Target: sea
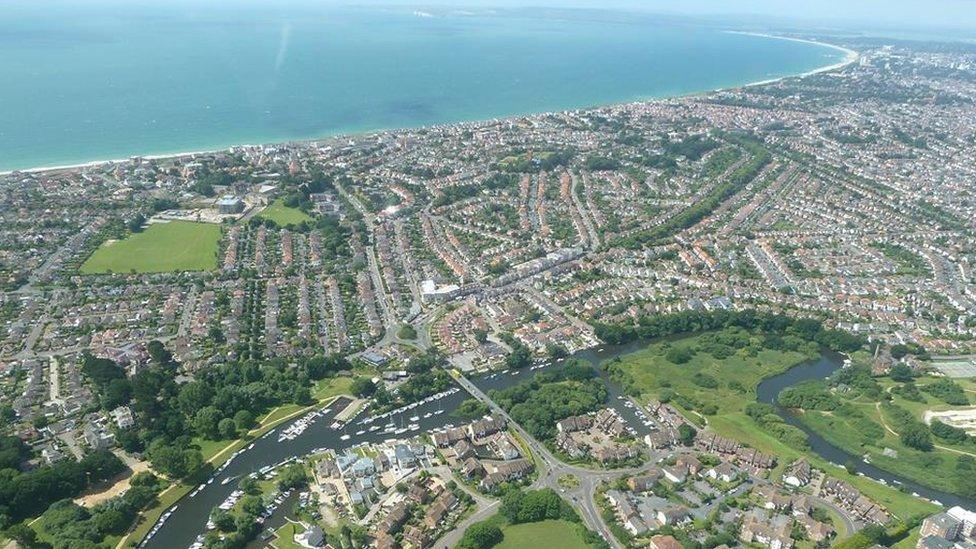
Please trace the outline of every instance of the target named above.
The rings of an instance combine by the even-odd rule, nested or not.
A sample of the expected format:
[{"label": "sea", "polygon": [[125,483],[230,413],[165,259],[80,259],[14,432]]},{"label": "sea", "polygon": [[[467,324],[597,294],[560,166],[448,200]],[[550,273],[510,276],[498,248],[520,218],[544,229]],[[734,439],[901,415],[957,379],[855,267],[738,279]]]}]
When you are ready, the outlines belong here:
[{"label": "sea", "polygon": [[236,145],[310,139],[379,130],[478,120],[689,94],[802,73],[840,61],[845,53],[821,45],[727,32],[721,27],[653,17],[552,10],[440,10],[275,3],[182,2],[149,4],[121,2],[46,2],[6,0],[0,11],[0,171],[66,165],[92,161],[225,148]]}]

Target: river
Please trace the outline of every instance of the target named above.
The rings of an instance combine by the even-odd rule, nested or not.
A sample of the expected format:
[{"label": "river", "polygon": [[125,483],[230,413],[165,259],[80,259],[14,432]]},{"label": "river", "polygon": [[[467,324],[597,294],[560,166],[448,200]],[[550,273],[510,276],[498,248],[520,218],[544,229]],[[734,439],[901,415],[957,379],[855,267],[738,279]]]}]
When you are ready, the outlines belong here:
[{"label": "river", "polygon": [[[193,497],[183,497],[172,514],[145,547],[156,549],[187,547],[202,533],[212,508],[221,503],[236,487],[238,478],[293,456],[303,456],[316,449],[327,448],[339,451],[364,442],[377,443],[393,437],[380,431],[355,435],[362,427],[359,417],[340,431],[331,428],[335,415],[351,401],[347,398],[341,398],[327,407],[329,411],[295,439],[278,442],[277,433],[292,422],[287,422],[277,427],[268,435],[255,441],[253,447],[238,456]],[[842,356],[826,352],[817,360],[802,363],[781,374],[768,378],[758,385],[757,394],[759,401],[774,404],[784,420],[807,433],[813,452],[832,463],[843,464],[850,460],[858,461],[858,471],[874,479],[881,479],[892,485],[900,484],[906,490],[947,505],[976,506],[963,498],[919,485],[870,465],[834,446],[802,424],[786,410],[776,404],[776,396],[783,389],[803,381],[825,378],[842,366]],[[464,423],[449,415],[468,395],[462,390],[443,398],[395,415],[378,423],[392,422],[396,424],[418,423],[422,433],[450,424]],[[561,362],[522,370],[473,378],[473,382],[484,391],[509,387],[548,370],[560,367]],[[609,379],[601,368],[600,373],[608,387],[608,405],[617,410],[640,437],[649,431],[634,413],[634,408],[623,405],[626,401],[618,386]],[[588,349],[573,355],[597,366],[612,359],[644,348],[649,342],[633,342],[628,344]],[[440,413],[423,419],[423,415],[443,409]],[[281,524],[281,516],[275,516],[272,522]],[[351,436],[347,441],[340,440],[345,433]],[[408,419],[418,415],[420,420],[412,422]],[[226,478],[234,479],[223,484]]]},{"label": "river", "polygon": [[[292,422],[286,422],[272,430],[270,434],[255,441],[253,446],[239,455],[224,469],[215,475],[212,483],[205,485],[193,498],[185,497],[179,501],[172,514],[144,547],[155,549],[170,549],[176,547],[189,547],[198,535],[204,533],[206,523],[212,509],[226,499],[237,486],[239,478],[293,456],[303,456],[316,449],[327,448],[339,451],[364,442],[377,443],[395,436],[381,431],[354,435],[363,428],[359,417],[340,431],[331,428],[334,418],[351,400],[341,398],[327,407],[329,411],[293,440],[278,441],[278,433]],[[399,424],[419,423],[421,433],[450,424],[460,424],[464,422],[449,415],[469,395],[461,390],[451,395],[380,421],[380,425],[389,422]],[[538,373],[562,366],[557,363],[491,376],[476,377],[472,381],[484,391],[505,388],[529,379]],[[616,409],[641,436],[649,431],[637,418],[633,408],[624,406],[622,396],[616,385],[605,378],[608,385],[608,404]],[[593,348],[576,354],[596,366],[602,361],[641,348],[639,342],[598,351]],[[281,525],[280,514],[289,507],[283,504],[268,523]],[[424,418],[424,414],[444,409],[443,413]],[[419,420],[413,423],[408,419],[419,415]],[[344,434],[350,435],[350,440],[340,440]],[[234,480],[223,483],[228,477]]]},{"label": "river", "polygon": [[784,389],[804,381],[824,379],[842,366],[843,357],[831,352],[824,352],[818,360],[809,361],[798,365],[781,374],[763,380],[757,388],[758,401],[773,404],[776,408],[778,413],[787,423],[800,429],[806,433],[813,452],[822,458],[837,465],[842,465],[850,461],[856,462],[857,472],[862,475],[888,484],[950,507],[958,505],[970,508],[976,507],[976,502],[942,491],[926,487],[867,463],[859,456],[854,456],[832,444],[805,425],[789,411],[777,403],[777,395]]}]

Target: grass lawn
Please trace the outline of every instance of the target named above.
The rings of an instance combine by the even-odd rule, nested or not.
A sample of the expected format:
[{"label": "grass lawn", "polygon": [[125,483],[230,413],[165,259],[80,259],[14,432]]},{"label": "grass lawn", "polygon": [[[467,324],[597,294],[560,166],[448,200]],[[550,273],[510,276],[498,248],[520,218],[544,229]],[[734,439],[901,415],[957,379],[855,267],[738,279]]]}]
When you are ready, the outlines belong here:
[{"label": "grass lawn", "polygon": [[320,401],[336,396],[344,394],[349,394],[349,389],[353,380],[352,377],[342,377],[328,378],[317,381],[312,392],[313,398]]},{"label": "grass lawn", "polygon": [[548,520],[540,522],[501,526],[504,536],[504,540],[493,548],[498,549],[523,549],[541,547],[557,547],[561,549],[588,549],[587,545],[580,534],[578,525],[567,521],[559,520]]},{"label": "grass lawn", "polygon": [[294,225],[300,224],[304,221],[311,221],[311,217],[299,209],[290,207],[284,205],[283,201],[279,198],[270,205],[265,208],[259,215],[259,217],[270,219],[281,226]]},{"label": "grass lawn", "polygon": [[221,235],[220,225],[180,221],[150,224],[143,232],[133,234],[124,240],[104,243],[79,268],[81,274],[120,273],[136,272],[141,273],[209,270],[216,267],[218,246]]},{"label": "grass lawn", "polygon": [[273,542],[272,545],[278,549],[300,549],[301,546],[294,542],[294,535],[301,533],[305,530],[301,525],[288,522],[276,531],[276,537]]},{"label": "grass lawn", "polygon": [[194,437],[192,443],[199,446],[204,461],[208,461],[229,445],[235,442],[235,440],[219,440],[221,441],[208,440],[198,437]]},{"label": "grass lawn", "polygon": [[914,549],[916,546],[920,536],[920,527],[916,527],[911,531],[907,537],[897,542],[890,547],[893,549]]},{"label": "grass lawn", "polygon": [[563,487],[569,489],[577,489],[580,485],[580,479],[576,475],[570,474],[564,474],[557,479],[558,484]]}]

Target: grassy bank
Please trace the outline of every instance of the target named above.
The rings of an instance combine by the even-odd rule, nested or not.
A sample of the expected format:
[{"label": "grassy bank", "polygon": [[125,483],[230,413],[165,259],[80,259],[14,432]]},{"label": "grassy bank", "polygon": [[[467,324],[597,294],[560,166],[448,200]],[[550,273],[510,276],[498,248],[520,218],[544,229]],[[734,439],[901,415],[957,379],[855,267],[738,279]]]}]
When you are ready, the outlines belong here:
[{"label": "grassy bank", "polygon": [[[890,404],[908,411],[920,422],[926,410],[945,410],[953,408],[924,391],[924,386],[935,380],[923,378],[917,381],[922,401],[906,399],[890,389],[901,385],[887,378],[877,379],[883,390],[881,398],[871,398],[862,394],[844,395],[844,401],[848,407],[856,410],[873,425],[872,431],[882,436],[865,436],[864,419],[859,422],[851,419],[849,413],[840,413],[844,408],[832,411],[808,410],[799,415],[802,422],[832,444],[855,456],[867,455],[873,464],[885,470],[923,485],[951,493],[965,495],[957,479],[960,469],[960,458],[970,460],[976,456],[976,448],[952,444],[933,437],[934,447],[929,451],[922,451],[905,445],[899,435],[900,428],[889,407],[882,403],[886,399],[890,399]],[[885,455],[886,450],[890,453],[895,451],[895,456]]]}]

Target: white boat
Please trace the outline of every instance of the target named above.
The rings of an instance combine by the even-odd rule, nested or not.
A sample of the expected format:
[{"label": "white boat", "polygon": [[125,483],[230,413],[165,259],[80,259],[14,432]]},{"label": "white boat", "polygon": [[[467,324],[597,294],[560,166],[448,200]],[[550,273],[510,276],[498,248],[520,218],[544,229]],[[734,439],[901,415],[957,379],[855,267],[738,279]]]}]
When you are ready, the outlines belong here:
[{"label": "white boat", "polygon": [[345,441],[345,440],[349,440],[351,438],[350,435],[342,435],[340,438],[340,440]]},{"label": "white boat", "polygon": [[355,433],[358,436],[362,435],[367,431],[363,430],[360,430]]},{"label": "white boat", "polygon": [[416,422],[420,420],[419,416],[413,416],[408,419],[412,422]]}]

